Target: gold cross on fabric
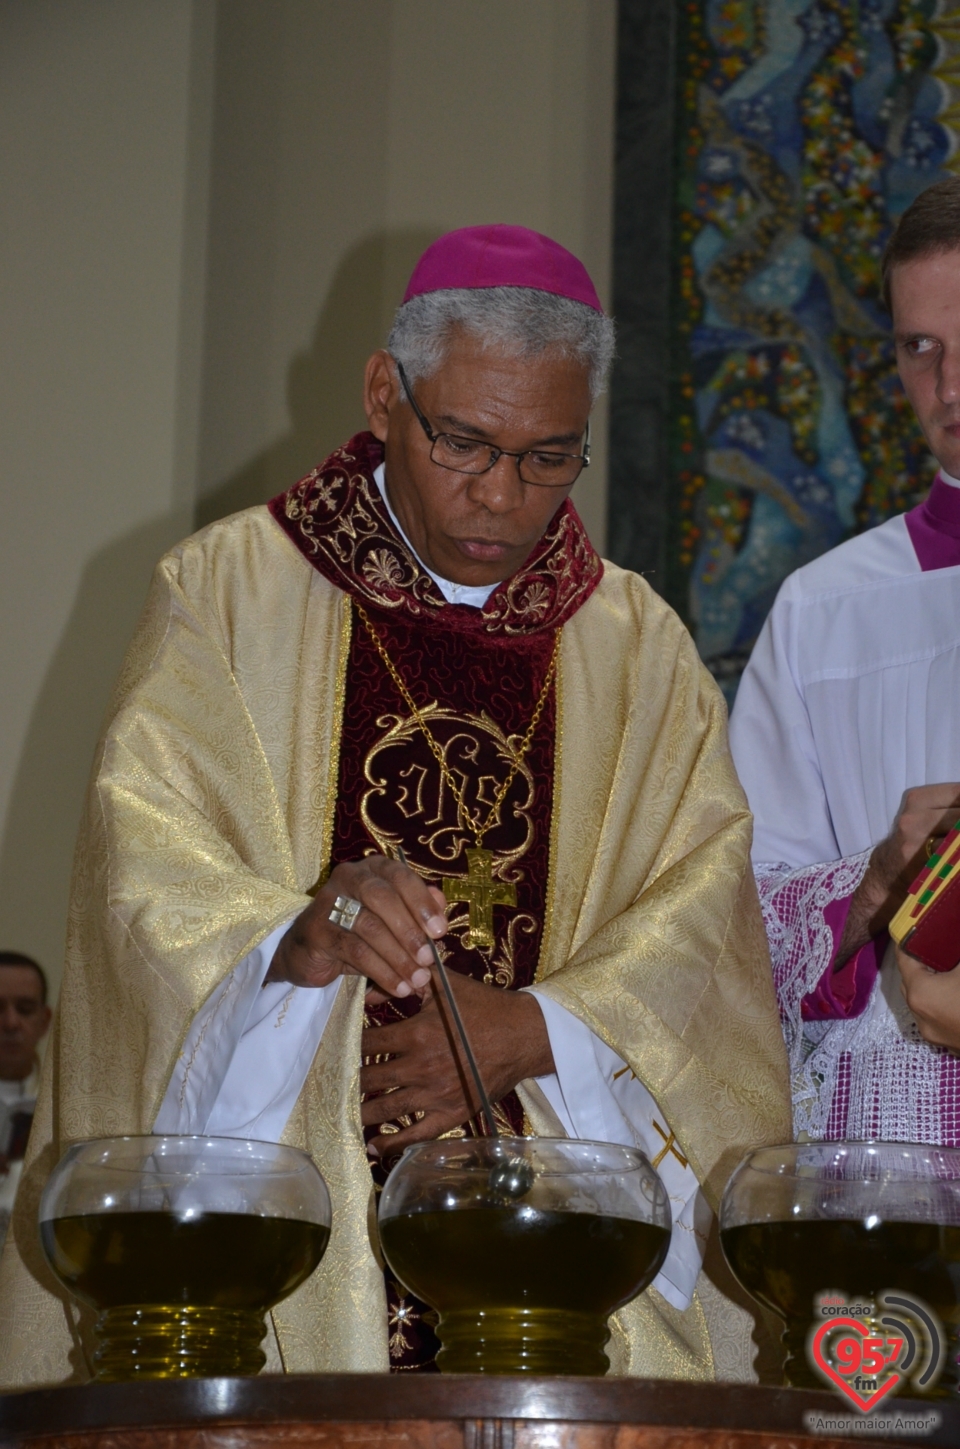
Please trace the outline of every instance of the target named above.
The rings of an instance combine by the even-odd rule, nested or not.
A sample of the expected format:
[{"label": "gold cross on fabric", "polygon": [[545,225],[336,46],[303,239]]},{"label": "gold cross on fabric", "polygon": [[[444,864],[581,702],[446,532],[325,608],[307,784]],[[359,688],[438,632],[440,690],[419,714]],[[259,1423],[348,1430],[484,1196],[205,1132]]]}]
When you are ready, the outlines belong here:
[{"label": "gold cross on fabric", "polygon": [[689,1166],[689,1162],[677,1148],[675,1134],[671,1129],[668,1133],[655,1119],[652,1125],[664,1142],[664,1146],[652,1161],[653,1168],[657,1169],[668,1153],[674,1156],[684,1169]]},{"label": "gold cross on fabric", "polygon": [[448,904],[466,903],[469,907],[469,926],[462,939],[468,949],[492,949],[495,943],[493,924],[493,905],[515,906],[517,902],[516,889],[512,883],[496,880],[493,875],[493,852],[480,848],[467,848],[466,852],[468,876],[442,877],[443,891]]}]

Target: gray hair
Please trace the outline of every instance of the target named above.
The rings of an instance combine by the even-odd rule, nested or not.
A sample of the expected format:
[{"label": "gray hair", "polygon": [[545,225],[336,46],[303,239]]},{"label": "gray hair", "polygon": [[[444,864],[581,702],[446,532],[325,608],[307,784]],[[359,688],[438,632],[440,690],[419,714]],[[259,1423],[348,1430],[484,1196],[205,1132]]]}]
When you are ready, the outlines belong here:
[{"label": "gray hair", "polygon": [[458,330],[478,339],[485,348],[501,349],[531,359],[549,350],[577,360],[588,368],[592,402],[603,392],[615,349],[614,321],[584,303],[533,288],[502,286],[476,289],[446,289],[419,295],[402,305],[396,313],[387,344],[390,354],[401,363],[410,383],[433,376],[442,365],[451,336]]}]

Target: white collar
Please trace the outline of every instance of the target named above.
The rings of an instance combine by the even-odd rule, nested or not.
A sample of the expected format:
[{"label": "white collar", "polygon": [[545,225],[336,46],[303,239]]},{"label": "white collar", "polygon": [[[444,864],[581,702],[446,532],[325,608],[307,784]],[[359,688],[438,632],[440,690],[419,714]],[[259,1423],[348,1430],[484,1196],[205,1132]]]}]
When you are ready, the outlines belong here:
[{"label": "white collar", "polygon": [[950,475],[941,467],[939,471],[941,479],[947,484],[952,487],[960,489],[960,480]]},{"label": "white collar", "polygon": [[499,585],[495,584],[488,586],[467,586],[458,584],[440,577],[426,566],[416,553],[400,524],[388,497],[385,478],[385,464],[381,463],[374,472],[373,476],[382,497],[386,505],[390,518],[404,542],[417,559],[420,566],[437,585],[447,602],[451,604],[459,604],[482,609],[490,596]]}]

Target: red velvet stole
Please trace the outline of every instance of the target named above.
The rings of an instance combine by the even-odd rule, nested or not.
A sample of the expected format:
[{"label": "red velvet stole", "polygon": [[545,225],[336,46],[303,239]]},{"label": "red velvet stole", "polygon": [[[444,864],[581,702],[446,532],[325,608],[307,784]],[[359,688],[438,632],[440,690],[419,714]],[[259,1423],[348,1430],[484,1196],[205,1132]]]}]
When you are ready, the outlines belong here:
[{"label": "red velvet stole", "polygon": [[[485,821],[497,786],[509,773],[512,749],[524,736],[541,693],[557,630],[595,589],[603,569],[570,502],[564,503],[523,569],[498,587],[483,610],[448,604],[398,535],[372,478],[383,452],[373,436],[362,433],[269,507],[275,519],[319,572],[363,605],[390,657],[425,716],[474,817]],[[354,608],[343,717],[331,866],[401,846],[410,862],[432,884],[467,875],[466,849],[476,844],[422,734],[416,726]],[[545,925],[556,729],[555,692],[551,688],[536,734],[483,846],[495,853],[494,877],[516,889],[516,903],[493,905],[494,948],[466,946],[467,903],[451,903],[449,932],[441,944],[449,968],[505,989],[528,987],[534,980]],[[438,1347],[427,1307],[399,1289],[388,1273],[391,1365],[399,1369],[430,1369]],[[416,996],[369,1009],[371,1025],[397,1020],[420,1010]],[[504,1130],[523,1133],[523,1112],[514,1091],[495,1106]],[[460,1129],[465,1136],[480,1131],[475,1121]],[[375,1164],[374,1182],[385,1182],[383,1168]],[[378,1129],[397,1131],[405,1119]]]},{"label": "red velvet stole", "polygon": [[482,610],[449,605],[395,530],[372,475],[383,459],[383,446],[369,433],[359,433],[292,488],[269,502],[270,512],[303,555],[331,582],[364,604],[424,621],[431,618],[453,632],[477,635],[516,637],[557,629],[580,608],[601,580],[603,567],[569,498],[559,509],[521,570],[498,586]]},{"label": "red velvet stole", "polygon": [[[400,844],[411,864],[432,884],[443,887],[443,877],[467,877],[465,851],[475,840],[458,818],[458,807],[420,730],[412,722],[363,625],[355,618],[349,661],[331,866]],[[510,771],[507,739],[521,740],[530,722],[548,667],[554,636],[542,633],[508,641],[453,633],[400,617],[371,616],[381,639],[421,710],[439,704],[426,718],[474,818],[486,819],[495,789]],[[483,844],[496,855],[496,878],[514,885],[517,905],[493,905],[494,950],[466,947],[463,941],[469,918],[466,903],[450,905],[450,929],[442,944],[448,968],[511,990],[529,986],[535,977],[546,908],[555,735],[555,702],[552,688],[530,749]],[[416,997],[393,1000],[369,1011],[378,1023],[413,1014],[420,1007]],[[503,1105],[505,1130],[524,1131],[519,1101],[513,1093]]]}]

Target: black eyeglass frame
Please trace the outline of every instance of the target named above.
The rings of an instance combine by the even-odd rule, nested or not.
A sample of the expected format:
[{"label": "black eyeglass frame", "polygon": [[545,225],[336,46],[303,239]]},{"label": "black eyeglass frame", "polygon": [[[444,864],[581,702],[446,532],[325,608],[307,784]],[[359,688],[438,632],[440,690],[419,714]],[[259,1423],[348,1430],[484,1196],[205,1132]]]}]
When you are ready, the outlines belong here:
[{"label": "black eyeglass frame", "polygon": [[[394,358],[406,396],[424,432],[431,444],[431,460],[447,471],[453,471],[465,476],[482,476],[493,468],[502,456],[509,456],[516,459],[518,474],[522,482],[530,486],[550,488],[571,487],[577,482],[580,475],[590,464],[590,420],[587,421],[582,453],[561,453],[546,449],[529,449],[518,452],[483,443],[478,439],[450,433],[436,433],[417,403],[401,362]],[[525,478],[522,471],[523,459],[533,453],[539,453],[554,457],[580,461],[581,468],[571,482],[547,483]],[[480,447],[489,447],[491,456],[488,464],[482,469],[459,469],[434,457],[434,448],[443,437]]]}]

